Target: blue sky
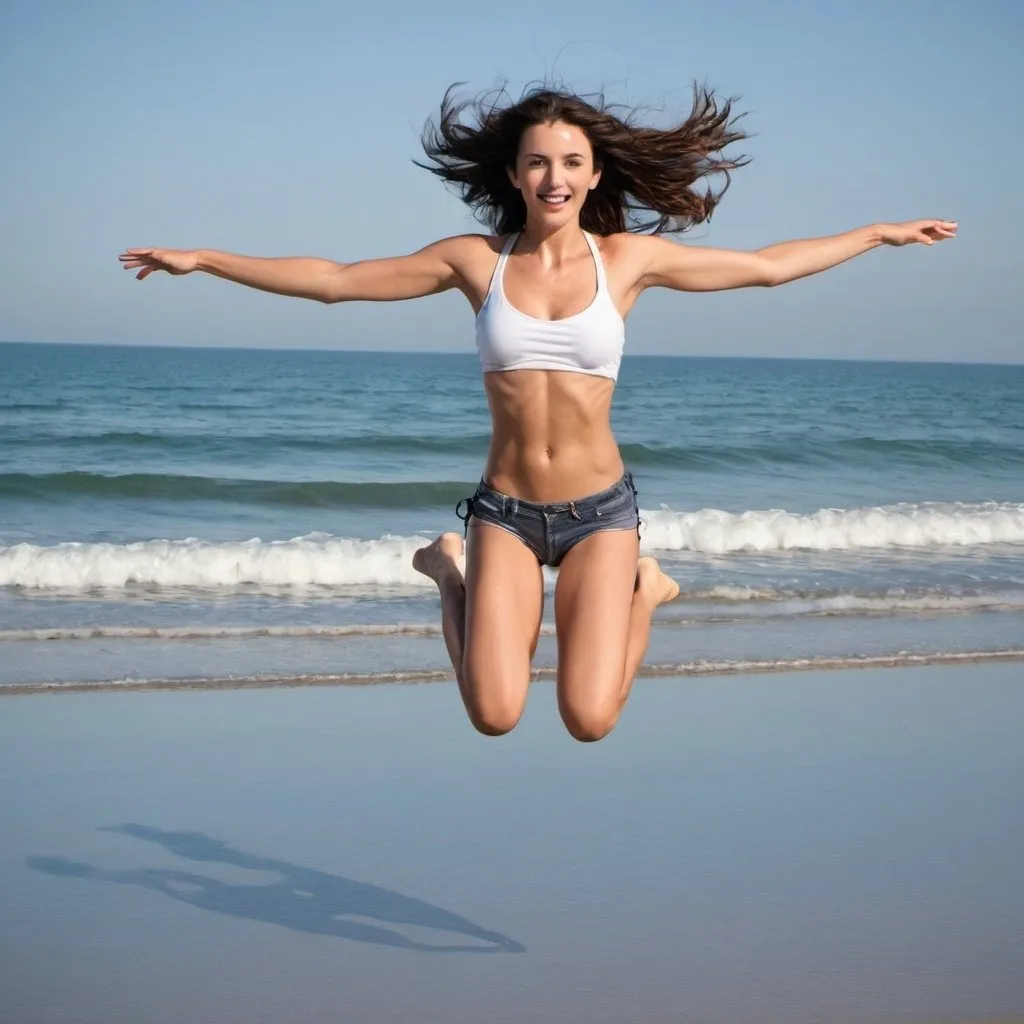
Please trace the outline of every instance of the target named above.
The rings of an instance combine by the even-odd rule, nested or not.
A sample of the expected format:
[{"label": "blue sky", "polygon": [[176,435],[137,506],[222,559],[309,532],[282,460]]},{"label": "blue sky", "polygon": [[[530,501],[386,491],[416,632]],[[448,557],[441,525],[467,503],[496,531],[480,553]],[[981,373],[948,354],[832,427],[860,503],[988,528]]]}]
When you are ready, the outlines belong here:
[{"label": "blue sky", "polygon": [[473,351],[472,311],[457,293],[405,303],[322,306],[258,293],[199,275],[134,282],[115,259],[129,245],[220,248],[257,255],[319,255],[343,261],[408,252],[438,237],[478,229],[467,210],[431,176],[413,165],[421,126],[454,80],[475,91],[507,78],[511,92],[552,74],[581,91],[603,87],[615,101],[665,106],[664,117],[688,111],[692,80],[706,81],[723,95],[738,94],[753,137],[741,147],[754,161],[739,172],[711,224],[682,237],[691,243],[751,249],[786,239],[832,233],[875,221],[934,216],[958,219],[960,238],[933,248],[883,249],[823,275],[776,289],[699,295],[649,291],[629,319],[627,352],[1024,362],[1021,246],[1024,82],[1024,5],[1017,0],[879,0],[689,3],[565,0],[561,3],[485,3],[191,2],[156,4],[50,0],[0,6],[0,339],[23,341]]}]

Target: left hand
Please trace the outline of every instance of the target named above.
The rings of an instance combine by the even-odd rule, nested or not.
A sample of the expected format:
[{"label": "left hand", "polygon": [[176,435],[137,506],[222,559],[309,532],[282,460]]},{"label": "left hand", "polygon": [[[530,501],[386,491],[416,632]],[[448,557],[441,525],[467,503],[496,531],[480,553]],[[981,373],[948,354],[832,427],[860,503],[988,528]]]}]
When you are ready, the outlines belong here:
[{"label": "left hand", "polygon": [[957,221],[927,219],[900,223],[879,225],[882,240],[885,245],[901,246],[913,243],[932,245],[937,241],[955,237],[957,229]]}]

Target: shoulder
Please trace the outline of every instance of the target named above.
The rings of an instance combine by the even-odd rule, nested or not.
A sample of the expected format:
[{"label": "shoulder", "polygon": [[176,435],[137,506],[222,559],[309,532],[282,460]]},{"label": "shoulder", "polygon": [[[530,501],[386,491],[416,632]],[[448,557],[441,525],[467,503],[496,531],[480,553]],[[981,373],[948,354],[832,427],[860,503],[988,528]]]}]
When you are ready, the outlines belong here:
[{"label": "shoulder", "polygon": [[652,269],[681,250],[682,246],[662,236],[625,232],[595,237],[603,259],[619,279],[631,287],[641,282]]},{"label": "shoulder", "polygon": [[469,233],[450,236],[431,243],[435,247],[441,247],[449,251],[466,253],[479,254],[487,252],[499,253],[508,237],[506,234],[501,236],[477,233]]},{"label": "shoulder", "polygon": [[620,232],[604,236],[594,235],[602,256],[615,261],[624,262],[646,261],[656,257],[661,253],[679,248],[678,244],[669,240],[662,236],[627,232]]},{"label": "shoulder", "polygon": [[508,236],[501,236],[473,233],[446,237],[427,246],[424,251],[431,251],[455,266],[465,267],[481,261],[493,260],[499,255]]},{"label": "shoulder", "polygon": [[607,253],[610,257],[632,258],[645,257],[679,247],[679,243],[673,241],[662,235],[657,235],[626,232],[619,232],[605,236],[595,236],[603,254]]},{"label": "shoulder", "polygon": [[455,283],[477,309],[480,305],[487,291],[499,257],[508,236],[472,233],[445,237],[422,250],[447,267]]}]

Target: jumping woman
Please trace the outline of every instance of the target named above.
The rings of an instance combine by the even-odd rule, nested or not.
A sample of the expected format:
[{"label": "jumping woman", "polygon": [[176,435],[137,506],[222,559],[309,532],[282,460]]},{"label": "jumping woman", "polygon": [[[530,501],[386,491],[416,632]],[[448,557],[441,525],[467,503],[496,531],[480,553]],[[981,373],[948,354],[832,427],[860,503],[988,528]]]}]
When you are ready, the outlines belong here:
[{"label": "jumping woman", "polygon": [[[653,610],[680,590],[651,557],[639,557],[639,514],[633,478],[624,465],[609,423],[612,397],[623,351],[625,318],[645,289],[658,287],[690,292],[774,286],[826,270],[881,245],[933,244],[956,234],[956,223],[935,219],[868,226],[829,237],[792,241],[749,252],[683,245],[660,237],[708,220],[740,159],[726,158],[722,149],[744,138],[727,103],[701,88],[685,122],[664,130],[641,126],[604,105],[558,89],[535,88],[514,104],[487,97],[461,104],[446,93],[437,123],[428,123],[423,139],[429,170],[461,191],[461,197],[495,233],[446,237],[410,255],[342,264],[315,258],[256,258],[209,250],[129,249],[118,258],[141,279],[158,270],[180,275],[198,270],[263,291],[327,302],[405,300],[458,288],[476,313],[476,340],[492,422],[491,444],[480,484],[457,508],[468,544],[462,575],[463,535],[450,531],[415,553],[413,566],[436,582],[441,598],[443,635],[472,725],[487,735],[501,735],[515,727],[525,704],[543,609],[542,565],[559,567],[555,593],[558,707],[569,733],[581,741],[599,740],[615,726],[647,647]],[[726,182],[716,195],[695,186],[714,174]]]}]

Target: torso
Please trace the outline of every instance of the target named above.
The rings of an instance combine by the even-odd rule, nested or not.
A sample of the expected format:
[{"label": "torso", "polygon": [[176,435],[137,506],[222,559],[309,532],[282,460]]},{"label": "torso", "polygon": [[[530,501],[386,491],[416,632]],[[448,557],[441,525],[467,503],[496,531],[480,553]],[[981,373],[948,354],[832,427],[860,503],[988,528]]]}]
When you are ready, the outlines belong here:
[{"label": "torso", "polygon": [[[555,369],[516,369],[485,372],[482,376],[494,426],[484,475],[489,484],[502,492],[536,502],[556,502],[578,498],[611,486],[622,474],[624,468],[609,421],[615,381],[605,376]],[[597,286],[595,262],[582,236],[578,253],[559,266],[544,268],[536,253],[520,253],[519,246],[505,264],[503,277],[504,299],[521,314],[540,321],[561,321],[577,316],[593,304]],[[602,259],[609,300],[623,320],[638,295],[635,274],[629,264],[628,236],[595,237]],[[466,236],[466,259],[460,270],[464,293],[478,314],[484,302],[506,237]]]}]

